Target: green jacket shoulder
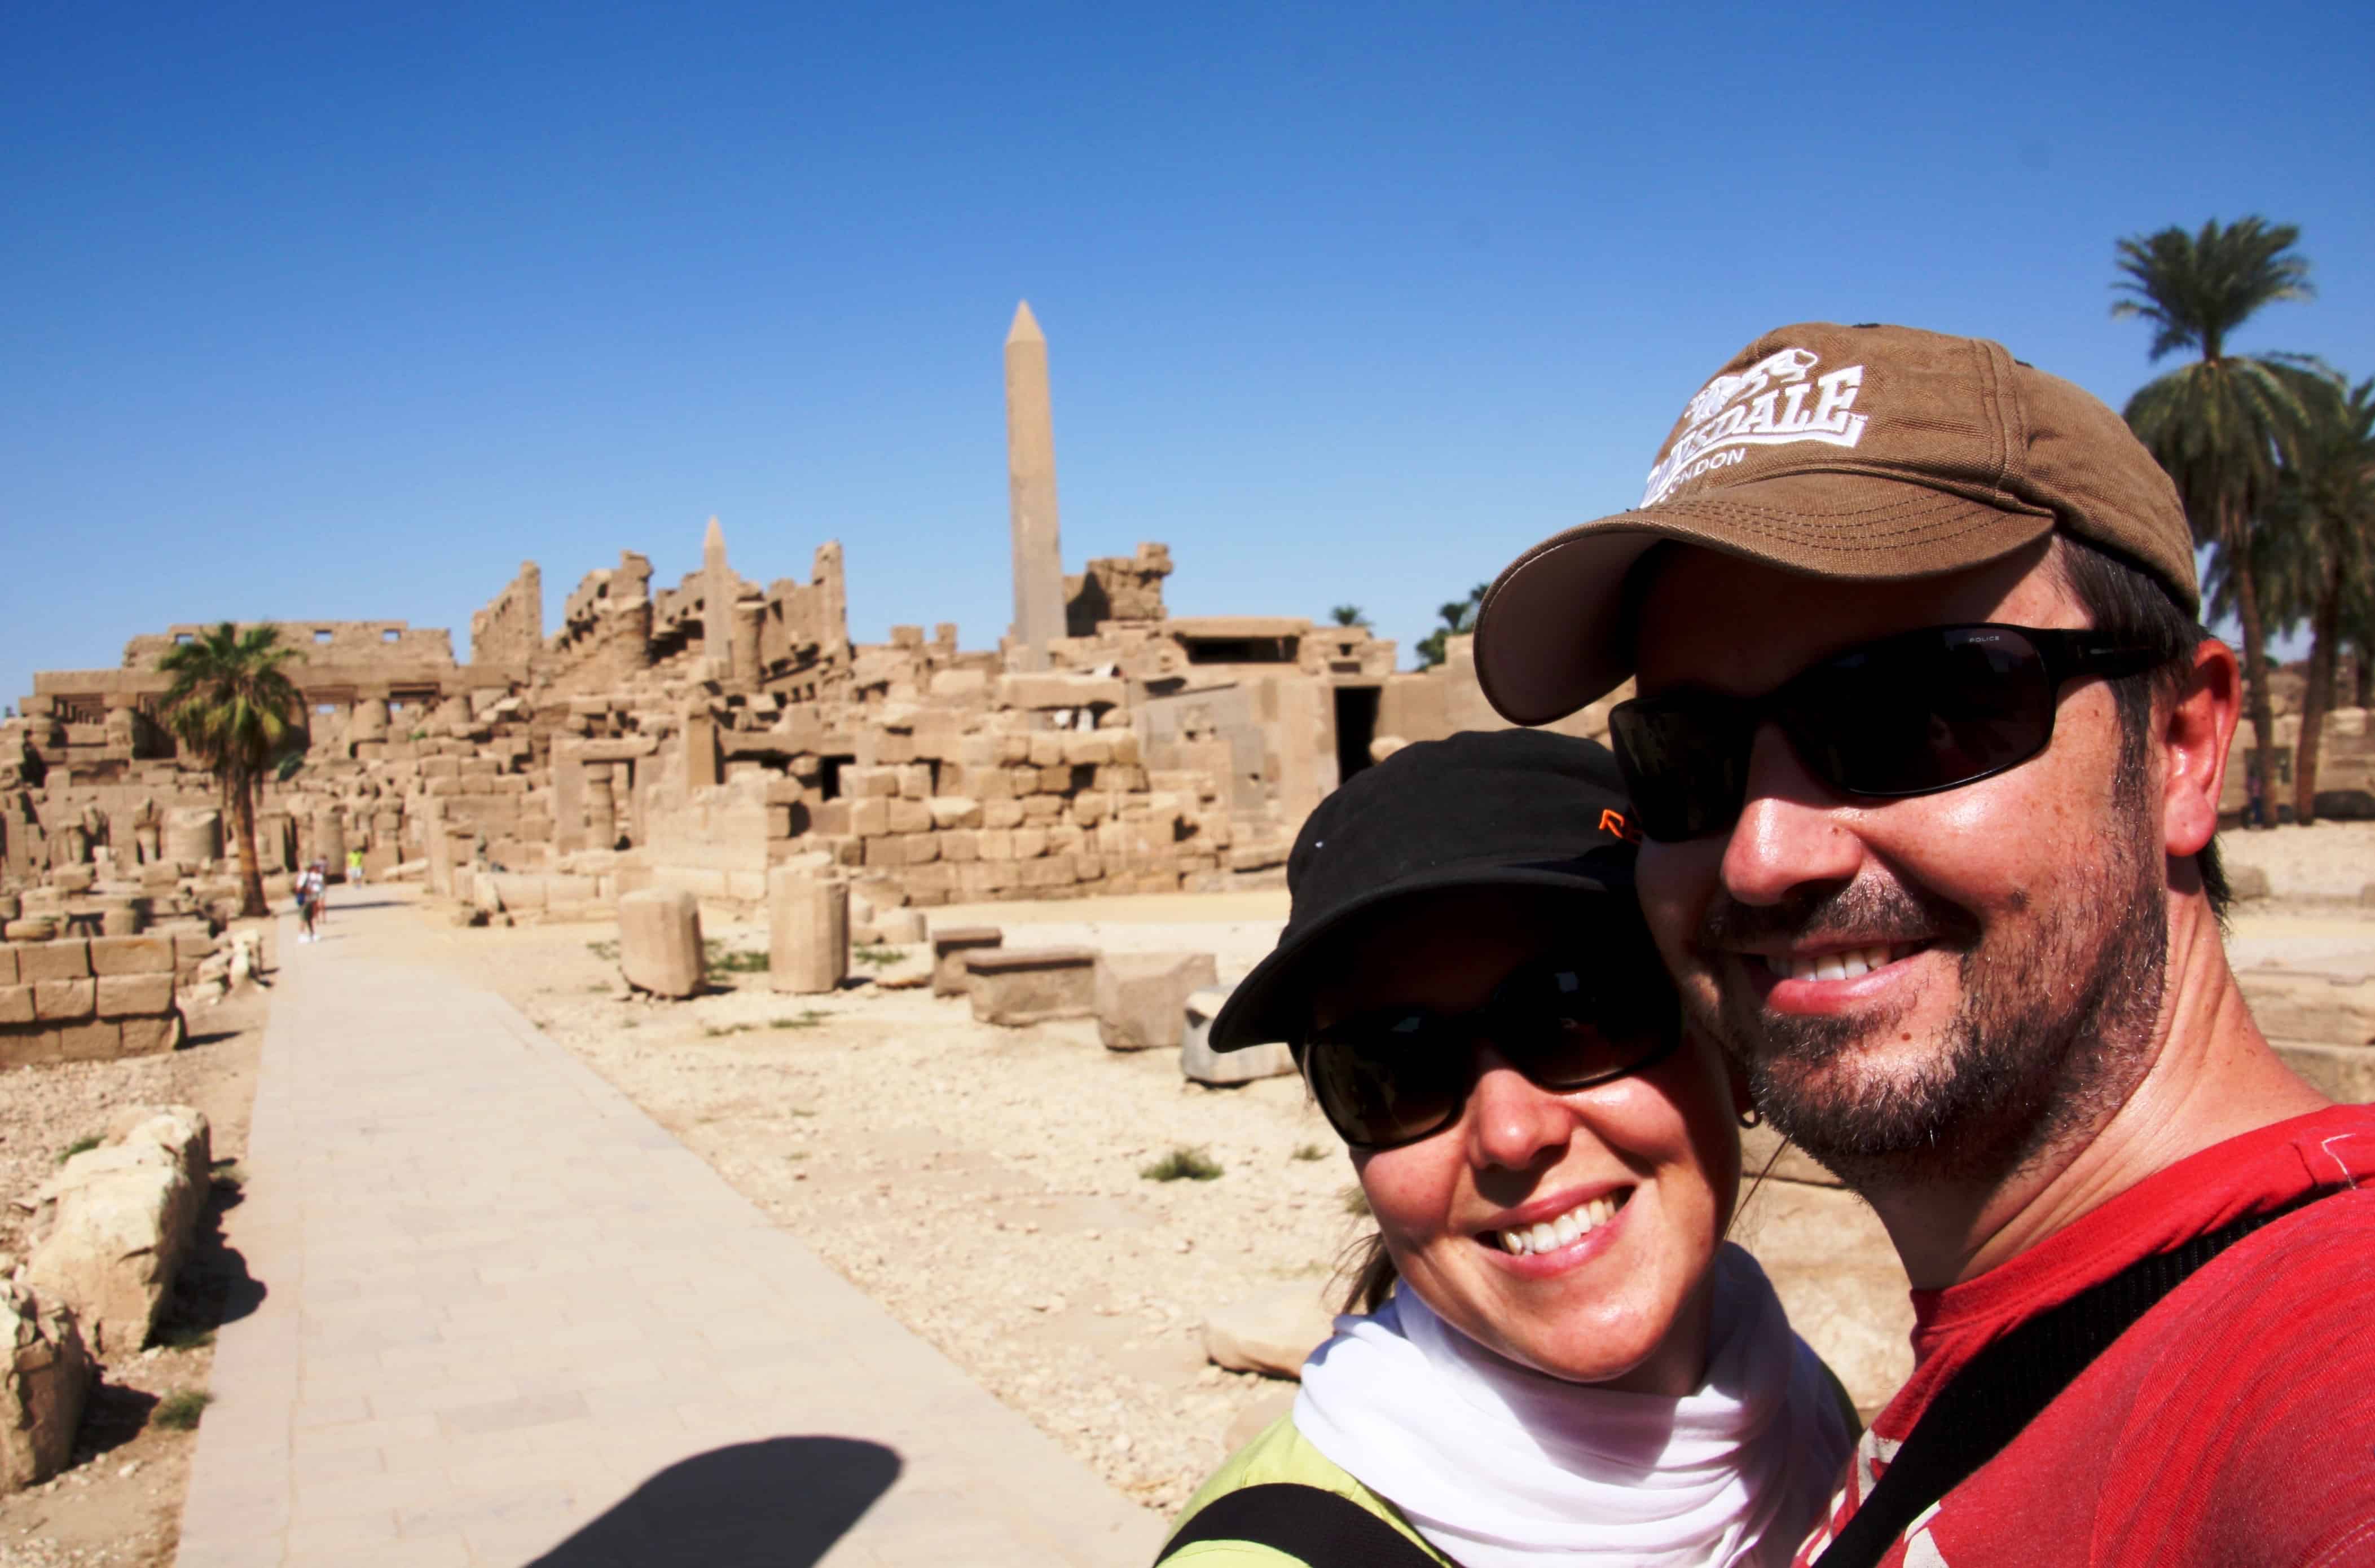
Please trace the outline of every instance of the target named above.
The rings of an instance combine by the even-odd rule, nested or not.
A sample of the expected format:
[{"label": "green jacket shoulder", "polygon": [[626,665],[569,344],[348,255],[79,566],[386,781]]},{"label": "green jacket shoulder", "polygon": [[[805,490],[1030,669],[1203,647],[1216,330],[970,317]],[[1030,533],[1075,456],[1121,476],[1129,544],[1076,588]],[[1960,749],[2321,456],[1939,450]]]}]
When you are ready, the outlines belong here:
[{"label": "green jacket shoulder", "polygon": [[[1282,1418],[1229,1457],[1207,1480],[1173,1523],[1174,1533],[1218,1498],[1243,1488],[1275,1483],[1298,1483],[1337,1492],[1388,1523],[1438,1562],[1449,1563],[1412,1529],[1390,1504],[1326,1457],[1294,1427],[1291,1417]],[[1210,1540],[1193,1542],[1161,1559],[1159,1568],[1301,1568],[1297,1560],[1275,1550],[1242,1541]]]}]

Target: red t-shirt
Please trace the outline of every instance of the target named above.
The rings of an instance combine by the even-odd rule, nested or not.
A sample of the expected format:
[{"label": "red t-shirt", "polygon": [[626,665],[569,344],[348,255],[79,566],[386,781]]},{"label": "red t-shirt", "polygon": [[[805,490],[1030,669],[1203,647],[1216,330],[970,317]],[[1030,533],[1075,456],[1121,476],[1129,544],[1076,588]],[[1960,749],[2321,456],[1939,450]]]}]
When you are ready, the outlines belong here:
[{"label": "red t-shirt", "polygon": [[2334,1107],[2233,1138],[2163,1170],[1988,1274],[1943,1291],[1915,1291],[1914,1373],[1866,1432],[1826,1527],[1802,1547],[1797,1563],[1811,1563],[1872,1489],[1931,1399],[1979,1353],[2015,1326],[2145,1257],[2322,1188],[2346,1188],[2248,1235],[2192,1275],[2122,1335],[2009,1445],[1915,1522],[1881,1559],[1891,1568],[1972,1568],[2005,1564],[2332,1564],[2375,1562],[2375,1105]]}]

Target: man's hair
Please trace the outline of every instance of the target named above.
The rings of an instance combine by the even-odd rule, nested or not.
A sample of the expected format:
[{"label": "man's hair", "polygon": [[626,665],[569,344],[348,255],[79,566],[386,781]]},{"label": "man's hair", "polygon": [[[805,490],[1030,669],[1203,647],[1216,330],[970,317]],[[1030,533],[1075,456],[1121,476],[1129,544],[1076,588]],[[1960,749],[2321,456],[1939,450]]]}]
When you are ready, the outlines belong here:
[{"label": "man's hair", "polygon": [[[2109,681],[2121,731],[2118,786],[2124,795],[2139,795],[2146,784],[2154,714],[2163,701],[2175,699],[2192,675],[2191,652],[2212,634],[2179,604],[2158,579],[2110,551],[2064,532],[2056,534],[2052,557],[2063,584],[2087,615],[2092,627],[2127,643],[2163,653],[2164,660],[2146,671]],[[2194,857],[2197,873],[2215,917],[2224,925],[2231,897],[2214,837]]]}]

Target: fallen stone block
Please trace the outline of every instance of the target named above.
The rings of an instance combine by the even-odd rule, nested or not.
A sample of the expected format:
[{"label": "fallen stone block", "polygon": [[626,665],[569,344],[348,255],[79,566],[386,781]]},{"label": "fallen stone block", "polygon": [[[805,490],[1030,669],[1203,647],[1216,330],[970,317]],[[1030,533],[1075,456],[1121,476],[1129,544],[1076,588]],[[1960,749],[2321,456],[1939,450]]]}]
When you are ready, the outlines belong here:
[{"label": "fallen stone block", "polygon": [[2237,865],[2225,867],[2227,884],[2233,900],[2238,902],[2263,900],[2272,896],[2272,887],[2267,872],[2259,867]]},{"label": "fallen stone block", "polygon": [[34,987],[28,985],[0,985],[0,1025],[30,1025],[36,1021]]},{"label": "fallen stone block", "polygon": [[96,980],[86,978],[67,980],[43,980],[34,984],[36,1018],[45,1022],[66,1022],[90,1018],[96,1010]]},{"label": "fallen stone block", "polygon": [[1171,1049],[1183,1043],[1188,997],[1217,984],[1216,959],[1210,953],[1102,953],[1097,962],[1094,985],[1094,1007],[1101,1042],[1110,1050]]},{"label": "fallen stone block", "polygon": [[104,937],[93,940],[88,946],[91,972],[100,978],[158,973],[171,974],[176,967],[176,938],[171,935]]},{"label": "fallen stone block", "polygon": [[173,976],[169,973],[161,973],[107,976],[96,980],[98,1016],[110,1019],[162,1015],[173,1007]]},{"label": "fallen stone block", "polygon": [[620,962],[630,986],[657,996],[679,999],[696,995],[703,984],[704,962],[698,903],[691,892],[653,889],[626,895],[619,901]]},{"label": "fallen stone block", "polygon": [[86,978],[92,974],[89,955],[89,942],[81,940],[31,942],[17,949],[18,967],[21,984]]},{"label": "fallen stone block", "polygon": [[72,1307],[95,1355],[128,1355],[144,1346],[170,1294],[175,1276],[190,1250],[206,1188],[190,1175],[188,1147],[178,1140],[194,1136],[200,1161],[205,1161],[205,1119],[183,1107],[163,1114],[169,1127],[153,1129],[144,1121],[122,1141],[77,1154],[37,1193],[26,1279],[39,1297]]},{"label": "fallen stone block", "polygon": [[976,949],[966,956],[967,987],[975,1020],[1010,1028],[1093,1015],[1096,951],[1087,948],[996,949]]},{"label": "fallen stone block", "polygon": [[931,989],[934,996],[959,996],[968,991],[965,960],[975,951],[1002,947],[1002,931],[996,927],[972,926],[939,929],[931,933],[933,961]]},{"label": "fallen stone block", "polygon": [[1229,1087],[1266,1078],[1293,1075],[1297,1071],[1289,1046],[1284,1043],[1263,1043],[1227,1053],[1215,1052],[1209,1043],[1210,1025],[1228,998],[1229,991],[1216,988],[1199,991],[1188,997],[1185,1004],[1185,1027],[1181,1048],[1181,1071],[1186,1079],[1213,1087]]},{"label": "fallen stone block", "polygon": [[901,907],[881,912],[875,920],[880,941],[892,946],[904,946],[921,943],[927,937],[927,921],[921,910],[912,907]]},{"label": "fallen stone block", "polygon": [[0,1495],[41,1483],[66,1467],[92,1380],[92,1362],[71,1310],[62,1303],[45,1303],[29,1290],[0,1278]]},{"label": "fallen stone block", "polygon": [[1333,1335],[1333,1307],[1321,1296],[1322,1284],[1306,1279],[1234,1304],[1211,1315],[1202,1326],[1202,1343],[1209,1361],[1224,1368],[1282,1378],[1299,1378],[1300,1368],[1310,1353]]},{"label": "fallen stone block", "polygon": [[845,881],[800,867],[779,867],[768,874],[770,953],[769,984],[772,990],[794,994],[820,994],[837,990],[847,977],[849,959],[849,888]]},{"label": "fallen stone block", "polygon": [[110,1021],[118,1032],[119,1040],[115,1055],[124,1057],[169,1053],[179,1048],[186,1032],[184,1015],[177,1008],[156,1017],[135,1017]]}]

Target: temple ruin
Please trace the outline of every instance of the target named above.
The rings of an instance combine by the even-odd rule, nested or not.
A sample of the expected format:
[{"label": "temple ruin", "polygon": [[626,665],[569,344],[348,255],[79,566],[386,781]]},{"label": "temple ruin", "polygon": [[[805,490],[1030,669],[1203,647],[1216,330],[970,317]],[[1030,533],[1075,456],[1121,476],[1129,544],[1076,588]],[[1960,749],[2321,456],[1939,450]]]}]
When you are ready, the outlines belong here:
[{"label": "temple ruin", "polygon": [[[1171,617],[1163,599],[1173,554],[1159,543],[1062,571],[1045,340],[1025,304],[1006,344],[1016,622],[994,648],[963,648],[955,625],[894,627],[885,643],[851,642],[840,543],[816,546],[804,575],[757,583],[735,569],[720,522],[709,520],[699,570],[666,587],[633,550],[582,577],[548,626],[541,572],[530,561],[472,618],[467,664],[445,632],[394,621],[278,621],[304,703],[301,733],[259,799],[259,845],[267,875],[286,875],[318,856],[338,876],[352,848],[373,878],[416,873],[450,898],[530,919],[606,913],[623,893],[655,886],[755,905],[771,867],[797,861],[848,878],[865,935],[866,912],[964,902],[1214,889],[1279,878],[1295,828],[1324,794],[1398,744],[1497,724],[1476,687],[1464,638],[1433,671],[1397,671],[1395,645],[1364,630],[1280,617]],[[193,623],[130,640],[120,669],[41,672],[0,737],[0,917],[70,929],[114,908],[124,927],[198,916],[235,898],[234,855],[212,776],[183,759],[159,716],[161,654],[205,631]],[[1605,703],[1570,725],[1597,733]]]}]

